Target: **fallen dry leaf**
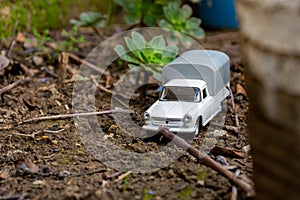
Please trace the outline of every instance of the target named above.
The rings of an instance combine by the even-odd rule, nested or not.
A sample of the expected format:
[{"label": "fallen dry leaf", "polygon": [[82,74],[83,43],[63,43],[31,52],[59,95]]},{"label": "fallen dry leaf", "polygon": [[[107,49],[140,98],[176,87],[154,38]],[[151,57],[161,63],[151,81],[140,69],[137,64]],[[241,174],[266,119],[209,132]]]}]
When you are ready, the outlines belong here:
[{"label": "fallen dry leaf", "polygon": [[236,91],[237,94],[241,94],[245,96],[246,98],[247,94],[246,91],[242,85],[241,84],[237,84],[236,89],[237,93]]},{"label": "fallen dry leaf", "polygon": [[24,43],[26,39],[22,32],[18,32],[17,34],[16,41],[22,43]]},{"label": "fallen dry leaf", "polygon": [[5,179],[9,178],[9,170],[7,169],[5,169],[1,171],[0,174],[0,179]]}]

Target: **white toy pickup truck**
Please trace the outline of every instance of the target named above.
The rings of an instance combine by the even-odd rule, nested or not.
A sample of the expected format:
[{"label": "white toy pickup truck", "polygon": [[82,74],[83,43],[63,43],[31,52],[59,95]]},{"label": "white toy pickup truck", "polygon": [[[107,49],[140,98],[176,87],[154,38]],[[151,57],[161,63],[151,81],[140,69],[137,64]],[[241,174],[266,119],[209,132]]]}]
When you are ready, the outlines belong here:
[{"label": "white toy pickup truck", "polygon": [[186,52],[163,68],[162,73],[162,83],[163,85],[159,100],[156,101],[144,114],[145,124],[142,128],[151,134],[157,132],[160,125],[164,125],[168,127],[170,131],[177,133],[193,133],[198,136],[199,129],[209,123],[222,109],[221,103],[230,93],[227,87],[229,88],[230,74],[230,68],[229,57],[225,54],[221,52],[210,50],[191,50]]}]

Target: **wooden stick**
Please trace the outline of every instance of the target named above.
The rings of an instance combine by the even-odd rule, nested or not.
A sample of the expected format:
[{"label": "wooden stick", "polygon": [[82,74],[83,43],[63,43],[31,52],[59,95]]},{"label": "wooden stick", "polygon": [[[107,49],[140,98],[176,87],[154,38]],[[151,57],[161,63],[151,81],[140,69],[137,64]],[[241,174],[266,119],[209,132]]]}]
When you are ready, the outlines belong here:
[{"label": "wooden stick", "polygon": [[132,173],[133,172],[129,171],[121,175],[115,180],[113,181],[116,182],[117,182],[124,179],[126,177]]},{"label": "wooden stick", "polygon": [[93,82],[99,90],[101,90],[110,94],[112,94],[114,93],[110,90],[99,84],[94,77],[91,77],[91,78]]},{"label": "wooden stick", "polygon": [[196,158],[202,163],[207,166],[218,172],[222,175],[227,178],[235,185],[242,189],[246,192],[247,197],[253,197],[255,196],[255,192],[252,186],[240,179],[236,177],[234,173],[231,172],[220,164],[215,161],[211,158],[204,152],[203,151],[199,151],[186,142],[185,140],[177,136],[173,133],[169,131],[166,127],[162,126],[159,127],[159,132],[164,136],[170,140],[176,145],[182,148],[187,150],[190,154]]},{"label": "wooden stick", "polygon": [[109,73],[104,71],[104,70],[97,66],[87,61],[82,59],[75,55],[71,53],[69,53],[69,57],[74,60],[86,66],[86,67],[90,67],[89,68],[94,70],[95,71],[99,72],[104,75],[107,76],[109,75]]},{"label": "wooden stick", "polygon": [[[231,200],[237,200],[238,196],[238,191],[236,187],[237,186],[232,186],[232,191]],[[238,168],[235,172],[235,176],[238,176],[240,174],[240,170]]]},{"label": "wooden stick", "polygon": [[46,120],[50,120],[63,119],[75,117],[84,116],[101,115],[107,114],[122,113],[131,113],[134,111],[126,110],[108,110],[106,111],[93,112],[81,113],[64,114],[60,115],[46,116],[35,118],[29,119],[19,123],[19,125],[27,123],[39,121]]},{"label": "wooden stick", "polygon": [[29,77],[24,78],[26,79],[19,80],[13,83],[8,85],[5,87],[0,89],[0,95],[12,89],[17,86],[25,83],[31,80],[31,77],[27,76]]},{"label": "wooden stick", "polygon": [[236,125],[239,129],[240,125],[239,127],[239,122],[238,118],[235,104],[234,99],[234,97],[231,89],[227,86],[226,87],[230,92],[230,93],[232,104],[233,109],[235,117]]},{"label": "wooden stick", "polygon": [[59,55],[58,59],[59,61],[58,74],[57,72],[58,77],[57,78],[57,82],[59,89],[62,89],[64,81],[66,77],[66,71],[69,60],[69,54],[65,52],[63,52]]}]

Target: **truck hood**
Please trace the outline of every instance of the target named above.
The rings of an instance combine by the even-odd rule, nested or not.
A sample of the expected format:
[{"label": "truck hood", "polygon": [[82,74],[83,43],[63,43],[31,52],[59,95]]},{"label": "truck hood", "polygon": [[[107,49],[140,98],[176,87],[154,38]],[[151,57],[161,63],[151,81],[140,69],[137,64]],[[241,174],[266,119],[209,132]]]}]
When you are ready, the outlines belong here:
[{"label": "truck hood", "polygon": [[186,113],[191,113],[189,112],[197,107],[197,103],[189,102],[183,102],[181,101],[180,103],[176,101],[158,101],[156,105],[153,105],[154,107],[151,113],[152,118],[153,117],[164,118],[171,118],[182,119]]}]

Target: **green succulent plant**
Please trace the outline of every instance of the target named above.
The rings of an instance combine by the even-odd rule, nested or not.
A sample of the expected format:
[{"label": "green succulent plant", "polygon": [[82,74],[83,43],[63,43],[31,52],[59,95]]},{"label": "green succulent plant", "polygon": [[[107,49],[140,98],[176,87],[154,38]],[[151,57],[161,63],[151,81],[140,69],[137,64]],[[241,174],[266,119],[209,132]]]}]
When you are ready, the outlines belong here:
[{"label": "green succulent plant", "polygon": [[145,71],[151,74],[156,78],[160,80],[161,78],[161,73],[162,67],[166,65],[176,58],[179,49],[175,46],[168,46],[162,35],[155,36],[148,43],[145,39],[140,33],[133,31],[131,34],[131,38],[125,37],[124,39],[128,49],[123,46],[119,44],[114,48],[115,52],[119,55],[122,60],[129,62],[128,66],[132,69]]},{"label": "green succulent plant", "polygon": [[204,29],[200,28],[201,21],[200,19],[195,17],[191,17],[192,13],[192,8],[188,5],[186,4],[181,7],[180,7],[179,3],[174,2],[170,2],[167,6],[163,7],[164,14],[166,19],[164,19],[160,20],[159,25],[160,27],[169,29],[177,31],[184,34],[180,34],[176,34],[176,37],[178,37],[184,42],[188,41],[190,38],[184,35],[185,34],[193,37],[199,39],[203,38],[205,35]]},{"label": "green succulent plant", "polygon": [[149,26],[156,26],[157,22],[161,19],[163,18],[163,6],[167,5],[170,1],[174,2],[174,1],[178,2],[181,0],[114,0],[116,3],[123,7],[123,8],[126,13],[124,17],[125,22],[130,25],[135,25],[137,24]]},{"label": "green succulent plant", "polygon": [[92,27],[95,33],[100,36],[101,35],[98,30],[98,28],[104,27],[106,24],[107,15],[102,15],[101,13],[97,12],[83,12],[85,13],[81,13],[79,17],[79,20],[73,19],[70,20],[70,23],[78,27]]}]

